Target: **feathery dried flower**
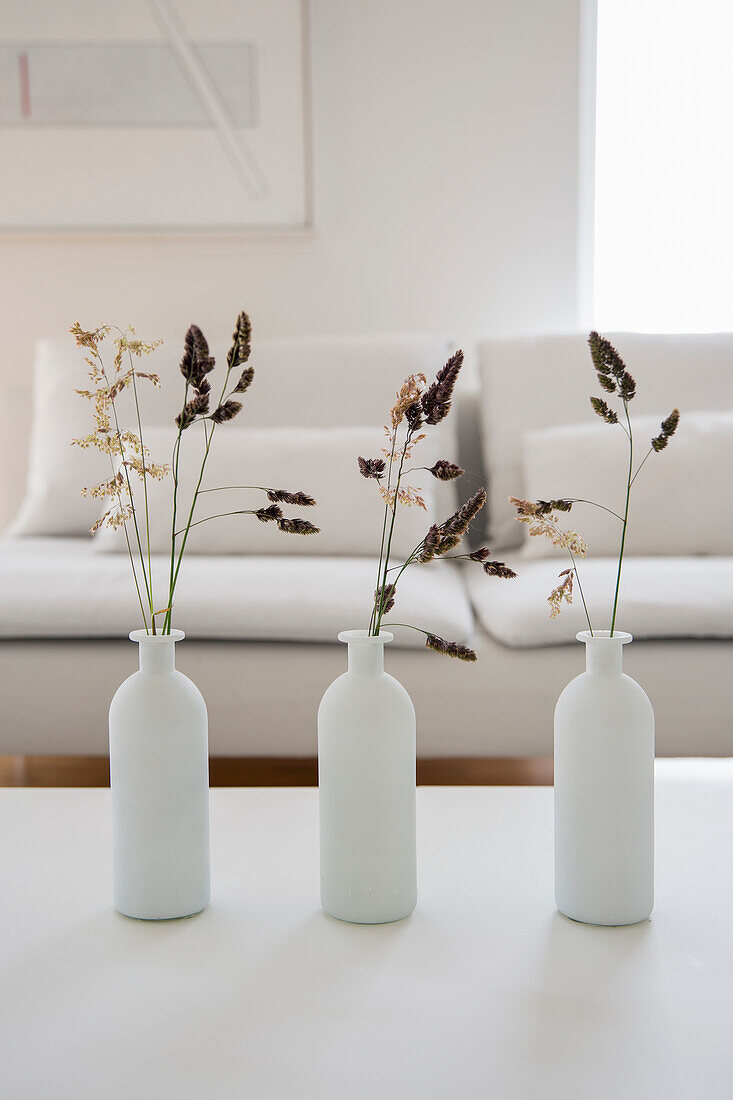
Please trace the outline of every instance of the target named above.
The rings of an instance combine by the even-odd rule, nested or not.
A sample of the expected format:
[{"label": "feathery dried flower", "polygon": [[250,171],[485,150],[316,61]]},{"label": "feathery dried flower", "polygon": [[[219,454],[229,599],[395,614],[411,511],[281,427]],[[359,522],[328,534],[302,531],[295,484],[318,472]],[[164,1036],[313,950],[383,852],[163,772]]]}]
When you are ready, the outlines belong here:
[{"label": "feathery dried flower", "polygon": [[[93,331],[87,331],[82,329],[78,321],[71,326],[69,331],[74,336],[77,346],[87,348],[96,353],[97,351],[99,342],[104,339],[110,330],[110,325],[102,325]],[[88,364],[91,361],[87,359]]]},{"label": "feathery dried flower", "polygon": [[384,475],[386,468],[386,464],[384,460],[379,458],[373,458],[367,459],[362,457],[358,457],[358,464],[360,473],[364,478],[380,480]]},{"label": "feathery dried flower", "polygon": [[452,481],[462,476],[466,471],[458,465],[443,459],[436,462],[429,470],[433,477],[441,481]]},{"label": "feathery dried flower", "polygon": [[278,527],[282,532],[303,535],[319,534],[321,530],[308,521],[298,518],[288,519],[290,518],[281,518],[277,520]]},{"label": "feathery dried flower", "polygon": [[651,440],[651,447],[655,452],[659,452],[666,448],[669,440],[675,433],[679,423],[680,417],[679,409],[675,408],[661,423],[661,429],[659,434]]},{"label": "feathery dried flower", "polygon": [[610,408],[603,398],[595,397],[590,397],[590,403],[596,414],[610,424],[618,424],[618,416],[616,412]]},{"label": "feathery dried flower", "polygon": [[550,617],[554,619],[560,614],[563,601],[569,605],[572,604],[573,588],[574,568],[570,568],[561,572],[558,576],[564,579],[550,594],[547,601],[550,605]]},{"label": "feathery dried flower", "polygon": [[454,642],[449,642],[438,636],[428,633],[426,637],[426,647],[439,653],[444,654],[450,657],[469,662],[474,662],[478,659],[475,651],[464,645]]},{"label": "feathery dried flower", "polygon": [[235,417],[241,410],[242,406],[240,402],[228,399],[221,404],[210,414],[210,418],[214,423],[219,424],[229,421]]},{"label": "feathery dried flower", "polygon": [[281,519],[282,517],[282,512],[280,508],[277,504],[270,504],[272,505],[255,510],[254,514],[259,521],[264,523]]},{"label": "feathery dried flower", "polygon": [[377,605],[381,610],[381,614],[387,614],[394,608],[396,595],[396,583],[387,583],[375,591],[375,600]]},{"label": "feathery dried flower", "polygon": [[[587,545],[576,531],[563,531],[557,525],[555,510],[569,511],[573,502],[563,500],[559,501],[545,501],[531,502],[520,498],[510,497],[510,502],[518,510],[517,521],[527,524],[530,537],[542,536],[547,538],[555,548],[567,550],[576,555],[584,557],[587,552]],[[558,505],[562,505],[560,509],[553,509]]]},{"label": "feathery dried flower", "polygon": [[587,552],[587,545],[578,532],[571,530],[563,530],[556,526],[556,522],[552,516],[525,517],[519,515],[518,520],[527,524],[530,537],[546,537],[555,548],[567,550],[577,556],[585,556]]},{"label": "feathery dried flower", "polygon": [[303,507],[314,506],[316,503],[315,499],[302,491],[294,492],[278,489],[267,489],[267,496],[269,500]]},{"label": "feathery dried flower", "polygon": [[390,411],[390,417],[393,431],[399,426],[408,409],[418,401],[422,392],[421,387],[427,382],[424,373],[410,374],[396,393],[396,403]]},{"label": "feathery dried flower", "polygon": [[446,417],[451,407],[453,392],[464,358],[462,350],[458,350],[454,354],[437,374],[435,380],[421,397],[421,405],[426,422],[431,425],[436,425]]},{"label": "feathery dried flower", "polygon": [[573,505],[573,501],[565,499],[529,501],[523,499],[509,496],[509,501],[516,509],[520,515],[527,516],[542,516],[556,511],[565,512],[570,512]]},{"label": "feathery dried flower", "polygon": [[392,489],[391,490],[379,484],[378,488],[381,495],[386,504],[391,508],[393,508],[395,500],[407,507],[417,507],[427,511],[426,503],[417,488],[410,486],[401,486],[398,490]]}]

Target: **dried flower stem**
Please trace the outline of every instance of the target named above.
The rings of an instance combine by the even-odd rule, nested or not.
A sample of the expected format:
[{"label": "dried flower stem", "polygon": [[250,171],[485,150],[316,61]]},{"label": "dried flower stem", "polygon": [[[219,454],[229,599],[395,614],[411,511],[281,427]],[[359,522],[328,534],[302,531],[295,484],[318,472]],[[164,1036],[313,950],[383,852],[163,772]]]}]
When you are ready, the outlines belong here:
[{"label": "dried flower stem", "polygon": [[628,411],[628,402],[624,397],[623,402],[624,411],[628,427],[629,449],[629,460],[625,506],[623,520],[623,524],[615,589],[610,631],[610,636],[613,637],[617,612],[622,567],[628,523],[631,487],[633,483],[633,435],[631,423]]},{"label": "dried flower stem", "polygon": [[475,651],[464,645],[456,642],[450,642],[423,629],[410,624],[388,622],[383,625],[390,627],[400,627],[412,630],[422,634],[426,637],[426,646],[439,652],[458,659],[469,662],[474,662],[478,659]]},{"label": "dried flower stem", "polygon": [[[591,637],[594,633],[578,569],[575,555],[569,544],[566,548],[571,561],[574,575],[578,585],[578,589],[583,606],[586,619]],[[548,515],[547,522],[559,531],[559,529]]]},{"label": "dried flower stem", "polygon": [[[378,588],[380,594],[376,604],[372,634],[379,635],[386,599],[387,570],[389,563],[399,497],[399,492],[405,460],[412,437],[412,430],[408,427],[400,458],[395,486],[394,497],[391,505],[391,518],[384,556],[383,571]],[[389,501],[385,506],[385,524],[387,519],[387,511],[390,507]],[[402,569],[394,583],[395,587],[401,574]],[[392,456],[390,462],[390,473],[392,466]],[[394,443],[391,454],[394,455]],[[380,570],[382,565],[380,553]]]},{"label": "dried flower stem", "polygon": [[564,499],[574,503],[586,503],[603,510],[612,515],[623,523],[623,517],[611,509],[595,501],[584,498],[565,497]]},{"label": "dried flower stem", "polygon": [[257,510],[251,509],[240,509],[236,510],[220,513],[197,520],[175,532],[176,537],[182,534],[187,530],[214,519],[226,517],[234,515],[253,515],[257,514]]},{"label": "dried flower stem", "polygon": [[[152,634],[156,635],[156,627],[154,606],[152,562],[150,544],[150,521],[147,476],[146,458],[140,409],[136,381],[136,374],[131,351],[127,347],[127,353],[130,365],[132,378],[132,385],[138,430],[138,436],[140,441],[142,462],[142,474],[144,501],[146,538],[148,564],[149,592]],[[118,328],[119,333],[124,337],[122,330]]]},{"label": "dried flower stem", "polygon": [[[378,592],[382,590],[382,572],[385,538],[387,526],[389,503],[385,502],[379,554],[377,580],[376,584]],[[393,429],[392,442],[388,468],[387,487],[391,487],[391,481],[396,443],[396,429]],[[378,635],[380,628],[375,626],[378,608],[376,599],[372,607],[369,628],[369,635]],[[397,501],[397,493],[392,504],[396,509]]]},{"label": "dried flower stem", "polygon": [[[210,433],[205,433],[206,442],[200,470],[191,505],[183,532],[183,537],[176,561],[175,569],[171,575],[168,602],[169,606],[164,624],[164,633],[170,633],[174,595],[185,549],[192,524],[195,509],[216,426],[214,421]],[[175,539],[178,533],[174,532],[171,548],[171,563],[175,555]],[[219,404],[221,404],[231,368],[228,368]],[[174,489],[174,523],[175,521],[175,487]],[[173,484],[177,489],[177,477]],[[180,428],[178,445],[180,450]]]},{"label": "dried flower stem", "polygon": [[[126,456],[114,398],[111,402],[111,408],[115,427],[115,431],[121,462],[121,469],[125,478],[129,498],[132,505],[132,516],[146,596],[150,612],[152,633],[155,633],[155,624],[153,614],[154,603],[153,596],[153,583],[152,572],[149,577],[146,568],[137,517],[137,512],[134,506],[134,496],[128,468],[125,462]],[[135,584],[140,602],[144,625],[146,632],[151,633],[142,601],[133,554],[127,530],[127,520],[123,525]],[[99,348],[95,347],[95,354],[106,385],[111,387]],[[143,470],[145,466],[145,455],[142,451]]]}]

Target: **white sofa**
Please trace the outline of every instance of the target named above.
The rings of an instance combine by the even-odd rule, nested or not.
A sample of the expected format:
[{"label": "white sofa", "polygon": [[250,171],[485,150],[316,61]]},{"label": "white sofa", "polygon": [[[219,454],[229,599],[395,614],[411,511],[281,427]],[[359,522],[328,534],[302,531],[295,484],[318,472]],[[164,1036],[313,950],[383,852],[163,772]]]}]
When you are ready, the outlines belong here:
[{"label": "white sofa", "polygon": [[[521,438],[526,429],[588,420],[587,398],[595,383],[583,335],[482,342],[475,351],[479,388],[464,384],[450,419],[460,438],[445,437],[446,457],[458,455],[468,472],[461,493],[488,479],[492,545],[520,574],[509,583],[443,564],[405,574],[400,599],[402,616],[479,650],[476,667],[428,653],[416,636],[400,631],[388,655],[389,667],[411,692],[418,714],[418,752],[425,757],[546,755],[552,751],[552,707],[563,685],[582,668],[583,654],[573,638],[583,624],[576,604],[553,623],[545,599],[559,568],[556,559],[524,560],[516,541],[520,532],[503,502],[509,492],[522,495]],[[48,421],[49,410],[82,381],[84,366],[70,340],[44,343],[38,357],[25,533],[0,542],[0,688],[3,700],[0,754],[103,754],[106,750],[106,709],[118,682],[135,667],[136,655],[126,633],[137,625],[136,606],[124,556],[93,553],[88,536],[48,531],[55,508],[37,508],[28,533],[29,498],[50,492],[57,504],[64,486],[52,483],[66,440],[77,428]],[[208,702],[212,754],[227,756],[310,756],[315,753],[317,704],[327,684],[344,668],[345,656],[335,634],[364,621],[375,579],[372,557],[190,556],[184,566],[177,603],[178,621],[189,636],[179,648],[179,667],[196,681]],[[628,559],[619,623],[638,638],[626,655],[627,670],[642,682],[656,707],[659,755],[730,755],[733,744],[729,721],[733,696],[728,670],[733,632],[733,558],[676,557]],[[256,383],[246,401],[248,425],[380,425],[398,382],[412,370],[432,375],[455,345],[449,338],[403,336],[255,342]],[[612,334],[639,382],[638,411],[657,413],[675,401],[683,410],[728,408],[733,336],[664,337]],[[602,618],[613,571],[612,559],[587,560],[584,573],[591,612]],[[164,378],[176,370],[178,344],[170,340],[155,364]],[[446,486],[439,506],[447,515],[456,499]],[[159,406],[163,422],[171,411]]]}]

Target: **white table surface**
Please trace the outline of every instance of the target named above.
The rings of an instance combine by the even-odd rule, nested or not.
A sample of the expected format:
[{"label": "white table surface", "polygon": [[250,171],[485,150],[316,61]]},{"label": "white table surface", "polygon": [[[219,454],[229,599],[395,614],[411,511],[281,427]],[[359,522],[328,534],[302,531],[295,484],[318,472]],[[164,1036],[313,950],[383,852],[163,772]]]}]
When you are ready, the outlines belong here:
[{"label": "white table surface", "polygon": [[212,791],[213,899],[209,909],[193,919],[155,924],[124,919],[110,907],[108,790],[1,790],[0,799],[0,1094],[3,1100],[146,1100],[152,1098],[342,1100],[458,1100],[566,1098],[570,1100],[712,1100],[733,1097],[733,783],[660,782],[657,794],[657,905],[651,921],[630,928],[604,929],[575,924],[555,912],[552,889],[552,791],[540,788],[422,788],[419,792],[420,901],[413,918],[386,927],[352,926],[324,916],[318,902],[316,790],[219,789]]}]

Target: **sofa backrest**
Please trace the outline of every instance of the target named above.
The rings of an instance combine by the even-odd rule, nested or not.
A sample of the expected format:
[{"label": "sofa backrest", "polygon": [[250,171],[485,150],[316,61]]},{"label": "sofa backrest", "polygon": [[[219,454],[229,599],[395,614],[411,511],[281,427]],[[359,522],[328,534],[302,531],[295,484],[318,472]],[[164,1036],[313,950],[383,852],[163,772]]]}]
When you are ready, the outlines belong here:
[{"label": "sofa backrest", "polygon": [[[400,382],[410,373],[422,372],[431,378],[455,348],[446,335],[392,335],[255,340],[251,360],[256,376],[237,424],[241,427],[298,426],[322,427],[382,425]],[[74,391],[88,387],[84,355],[70,336],[39,343],[34,374],[33,414],[26,493],[13,529],[25,534],[84,535],[98,514],[99,502],[80,499],[80,486],[93,484],[109,474],[102,456],[70,446],[70,439],[88,434],[91,429],[90,405]],[[172,423],[182,400],[182,380],[178,369],[182,348],[182,339],[168,339],[142,367],[160,375],[162,388],[145,387],[143,423],[156,425]],[[218,363],[212,378],[215,393],[230,340],[212,342],[211,350]],[[455,452],[455,432],[450,417],[437,431],[448,458]],[[439,507],[452,508],[455,497],[454,485],[436,485]],[[132,408],[126,409],[122,418],[132,425]],[[120,400],[130,399],[129,390]]]},{"label": "sofa backrest", "polygon": [[[507,497],[523,495],[522,458],[523,433],[529,430],[584,422],[593,417],[588,396],[600,393],[591,361],[585,333],[484,341],[477,346],[481,382],[480,411],[482,446],[488,481],[490,538],[497,549],[519,545],[523,533]],[[733,334],[660,335],[610,332],[604,334],[616,346],[638,384],[632,412],[665,415],[676,405],[681,411],[733,409]]]}]

